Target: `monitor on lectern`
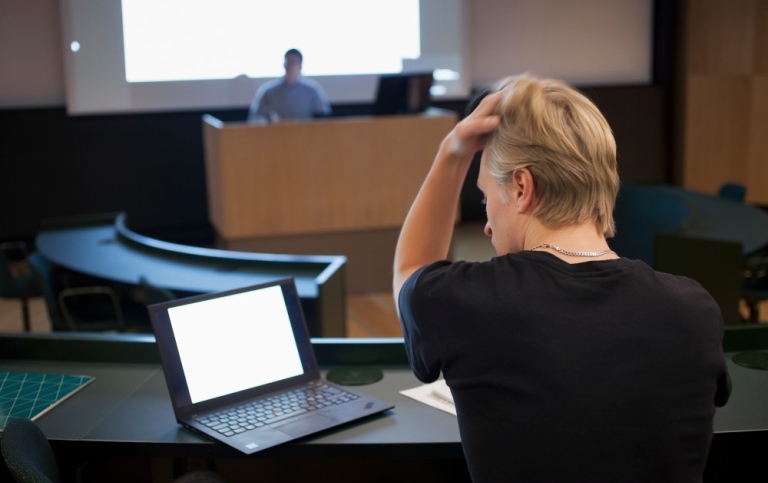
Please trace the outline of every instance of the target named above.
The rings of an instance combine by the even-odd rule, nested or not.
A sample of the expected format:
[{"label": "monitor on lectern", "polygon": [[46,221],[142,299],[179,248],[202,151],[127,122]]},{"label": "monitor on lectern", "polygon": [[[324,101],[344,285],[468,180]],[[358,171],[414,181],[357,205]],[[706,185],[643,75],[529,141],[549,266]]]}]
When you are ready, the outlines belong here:
[{"label": "monitor on lectern", "polygon": [[423,112],[430,105],[431,99],[430,91],[433,81],[433,74],[431,70],[427,72],[417,72],[390,74],[386,74],[379,77],[376,97],[373,111],[374,115],[386,115],[409,114]]}]

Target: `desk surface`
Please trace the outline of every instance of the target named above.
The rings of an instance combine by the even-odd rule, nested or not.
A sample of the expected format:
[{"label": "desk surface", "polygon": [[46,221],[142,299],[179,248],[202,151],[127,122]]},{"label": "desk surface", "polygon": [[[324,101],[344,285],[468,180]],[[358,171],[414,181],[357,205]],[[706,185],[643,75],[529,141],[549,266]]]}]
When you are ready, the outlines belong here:
[{"label": "desk surface", "polygon": [[[209,441],[176,423],[161,368],[157,362],[42,360],[38,358],[18,358],[24,352],[5,345],[8,341],[0,340],[0,347],[10,347],[10,358],[0,359],[0,369],[11,371],[50,372],[94,375],[96,380],[37,421],[55,447],[95,455],[113,453],[148,456],[198,456],[232,458],[244,456],[231,448]],[[408,458],[431,457],[459,457],[461,452],[457,422],[454,416],[401,395],[397,392],[420,384],[404,363],[404,351],[400,340],[373,341],[360,339],[334,340],[315,339],[319,362],[327,367],[340,359],[355,363],[379,361],[386,375],[379,383],[358,387],[361,391],[394,403],[396,408],[383,414],[269,450],[269,457],[301,455],[350,457],[368,454]],[[714,424],[715,434],[768,432],[768,371],[749,369],[734,364],[729,353],[728,360],[734,388],[729,404],[717,410]],[[140,343],[154,346],[151,336],[143,336]],[[60,353],[72,360],[72,349]],[[134,351],[139,359],[141,351]]]},{"label": "desk surface", "polygon": [[123,214],[111,214],[78,223],[63,221],[41,231],[36,240],[37,249],[54,264],[72,271],[127,285],[139,285],[142,277],[153,285],[173,291],[180,296],[221,291],[269,282],[279,278],[294,277],[312,335],[323,336],[343,336],[346,332],[346,292],[345,281],[346,257],[333,255],[299,255],[254,253],[196,247],[171,243],[143,236],[128,229]]},{"label": "desk surface", "polygon": [[[188,429],[181,427],[175,420],[161,366],[153,362],[95,361],[20,359],[0,359],[0,369],[7,371],[45,372],[94,375],[95,381],[36,421],[56,447],[96,455],[115,453],[146,456],[198,456],[230,458],[245,456],[231,448],[210,441]],[[404,364],[394,364],[389,366],[383,365],[385,376],[379,383],[354,388],[395,404],[395,408],[382,414],[270,450],[270,457],[310,453],[316,456],[353,456],[357,450],[362,454],[375,446],[378,454],[409,458],[432,455],[437,451],[448,457],[461,456],[457,422],[455,417],[400,395],[398,391],[421,385]],[[136,336],[135,338],[153,346],[152,336]],[[376,348],[364,350],[361,354],[375,355]],[[320,350],[318,360],[322,363]]]},{"label": "desk surface", "polygon": [[139,237],[144,243],[124,239],[124,219],[118,218],[105,217],[103,222],[43,230],[36,239],[36,244],[41,253],[56,264],[75,271],[102,278],[137,285],[140,277],[144,276],[155,285],[180,292],[203,293],[225,290],[271,281],[276,278],[294,276],[300,296],[317,296],[317,281],[331,265],[345,263],[345,256],[319,256],[263,254],[199,248],[163,242],[128,232],[129,236]]}]

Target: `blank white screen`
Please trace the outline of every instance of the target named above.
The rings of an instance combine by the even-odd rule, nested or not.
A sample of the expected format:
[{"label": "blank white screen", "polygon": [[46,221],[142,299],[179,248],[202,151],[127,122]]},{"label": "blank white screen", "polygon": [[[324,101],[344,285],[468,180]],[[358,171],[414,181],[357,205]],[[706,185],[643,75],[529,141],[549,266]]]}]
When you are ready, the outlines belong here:
[{"label": "blank white screen", "polygon": [[[446,98],[464,98],[469,92],[470,76],[465,74],[463,0],[422,0],[370,1],[334,0],[327,2],[300,0],[251,0],[240,4],[233,0],[126,0],[124,13],[121,0],[61,0],[67,111],[71,114],[86,114],[247,107],[261,84],[282,74],[283,55],[288,48],[298,48],[304,54],[303,73],[321,84],[332,103],[373,102],[379,73],[398,71],[421,71],[438,69],[449,74],[436,82]],[[215,13],[204,9],[218,7]],[[76,51],[69,47],[77,42]]]},{"label": "blank white screen", "polygon": [[188,386],[192,404],[302,374],[303,369],[280,286],[170,308],[168,312]]},{"label": "blank white screen", "polygon": [[[420,57],[419,0],[389,0],[384,4],[346,0],[294,0],[290,2],[256,2],[252,0],[122,0],[122,13],[126,76],[127,82],[155,82],[234,78],[243,75],[253,78],[282,76],[282,57],[286,50],[300,44],[307,61],[302,73],[311,76],[390,73],[403,71],[403,59],[416,59]],[[326,17],[332,11],[336,17],[330,26]]]}]

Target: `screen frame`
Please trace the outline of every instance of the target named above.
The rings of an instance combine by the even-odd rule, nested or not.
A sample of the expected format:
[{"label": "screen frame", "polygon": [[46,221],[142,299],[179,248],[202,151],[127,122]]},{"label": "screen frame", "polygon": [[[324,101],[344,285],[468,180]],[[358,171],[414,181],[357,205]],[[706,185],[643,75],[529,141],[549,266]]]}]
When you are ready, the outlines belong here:
[{"label": "screen frame", "polygon": [[[236,405],[245,399],[258,397],[300,383],[315,380],[320,377],[319,369],[310,339],[309,332],[293,277],[273,281],[241,288],[207,294],[197,295],[151,305],[148,308],[169,392],[177,419],[187,419],[198,413]],[[177,347],[169,314],[169,309],[184,305],[266,288],[280,286],[297,345],[304,373],[294,377],[196,403],[192,403],[180,355]],[[175,379],[169,374],[179,374]]]}]

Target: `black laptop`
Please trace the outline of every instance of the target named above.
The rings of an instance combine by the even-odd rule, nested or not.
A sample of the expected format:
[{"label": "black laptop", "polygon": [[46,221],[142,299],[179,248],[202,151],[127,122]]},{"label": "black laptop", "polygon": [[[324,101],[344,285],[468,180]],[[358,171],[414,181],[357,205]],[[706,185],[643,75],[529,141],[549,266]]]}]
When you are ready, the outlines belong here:
[{"label": "black laptop", "polygon": [[319,371],[293,278],[289,278],[244,288],[190,297],[148,306],[176,418],[179,423],[248,454],[393,408],[393,404],[373,398],[344,386],[336,385],[323,379]]}]

